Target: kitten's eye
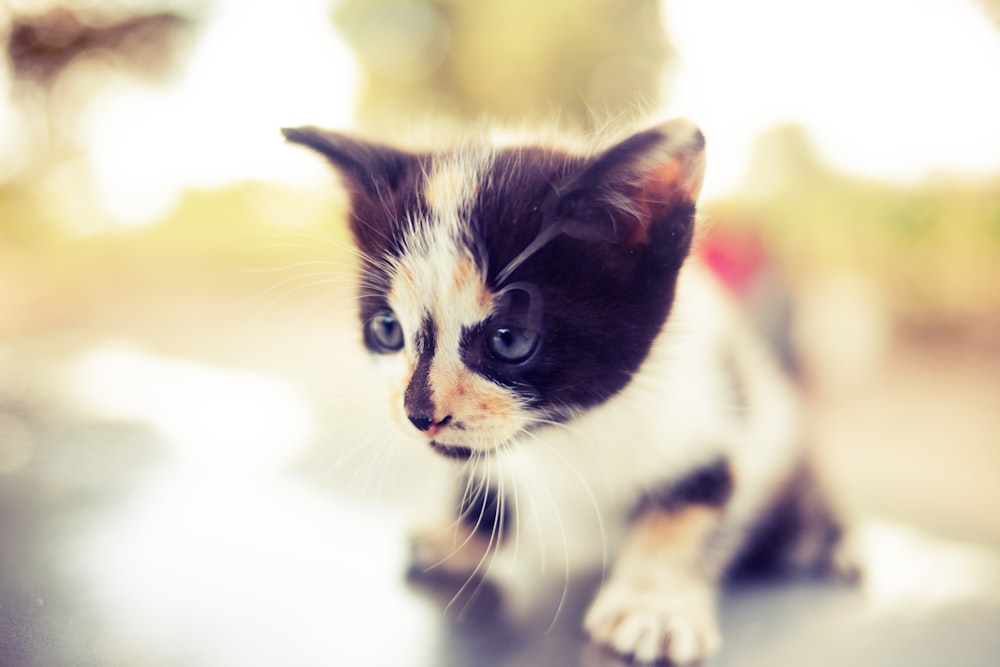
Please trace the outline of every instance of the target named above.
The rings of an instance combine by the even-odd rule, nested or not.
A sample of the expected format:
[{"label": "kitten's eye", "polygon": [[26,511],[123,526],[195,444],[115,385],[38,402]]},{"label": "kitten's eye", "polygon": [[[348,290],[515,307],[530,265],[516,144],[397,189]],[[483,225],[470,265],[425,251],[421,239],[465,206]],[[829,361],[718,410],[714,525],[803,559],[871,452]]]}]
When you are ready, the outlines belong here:
[{"label": "kitten's eye", "polygon": [[402,328],[393,313],[385,311],[375,315],[369,322],[369,330],[372,339],[381,352],[394,352],[400,350],[404,344]]},{"label": "kitten's eye", "polygon": [[536,333],[529,331],[502,327],[493,331],[486,340],[486,347],[489,354],[497,360],[511,364],[521,363],[529,359],[537,348],[539,337]]}]

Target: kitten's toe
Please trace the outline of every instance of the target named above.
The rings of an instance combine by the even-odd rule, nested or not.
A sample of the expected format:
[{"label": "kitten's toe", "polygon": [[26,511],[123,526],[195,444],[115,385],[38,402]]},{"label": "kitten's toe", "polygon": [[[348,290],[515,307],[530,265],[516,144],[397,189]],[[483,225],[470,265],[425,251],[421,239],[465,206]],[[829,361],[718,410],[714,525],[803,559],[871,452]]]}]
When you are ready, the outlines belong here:
[{"label": "kitten's toe", "polygon": [[716,652],[722,644],[715,615],[712,588],[706,584],[693,582],[668,589],[609,584],[601,590],[587,614],[584,624],[591,639],[641,663],[650,663],[667,660],[676,665],[685,665],[697,662]]},{"label": "kitten's toe", "polygon": [[438,577],[467,578],[480,570],[490,547],[489,542],[476,532],[456,528],[454,524],[447,527],[418,532],[410,538],[410,574]]}]

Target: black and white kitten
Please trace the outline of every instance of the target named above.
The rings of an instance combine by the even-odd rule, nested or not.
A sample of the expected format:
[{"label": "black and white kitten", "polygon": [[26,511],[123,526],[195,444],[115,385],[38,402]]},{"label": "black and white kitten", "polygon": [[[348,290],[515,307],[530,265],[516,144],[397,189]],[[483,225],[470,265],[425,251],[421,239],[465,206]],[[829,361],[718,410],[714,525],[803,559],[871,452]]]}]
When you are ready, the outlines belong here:
[{"label": "black and white kitten", "polygon": [[364,344],[389,373],[390,417],[422,447],[463,467],[458,488],[450,490],[450,512],[417,541],[416,560],[464,576],[532,570],[532,555],[575,565],[606,549],[615,559],[583,622],[592,640],[641,661],[694,662],[716,651],[720,643],[715,607],[718,581],[738,567],[768,554],[776,564],[808,570],[825,567],[838,531],[804,484],[799,416],[793,388],[712,279],[690,255],[694,235],[695,203],[704,170],[704,138],[696,126],[673,120],[594,149],[470,142],[454,148],[415,153],[312,127],[284,130],[286,138],[320,152],[334,165],[351,197],[350,226],[361,254],[360,315]]}]

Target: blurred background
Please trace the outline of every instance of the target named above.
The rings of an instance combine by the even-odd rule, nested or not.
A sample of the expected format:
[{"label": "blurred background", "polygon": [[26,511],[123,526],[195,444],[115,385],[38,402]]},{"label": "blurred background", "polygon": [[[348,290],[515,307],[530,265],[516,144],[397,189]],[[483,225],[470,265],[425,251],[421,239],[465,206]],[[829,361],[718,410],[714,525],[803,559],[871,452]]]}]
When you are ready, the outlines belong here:
[{"label": "blurred background", "polygon": [[[882,516],[991,551],[1000,546],[1000,51],[1000,4],[993,0],[842,0],[838,2],[703,0],[300,0],[284,3],[249,0],[3,0],[0,17],[0,423],[0,664],[188,664],[170,628],[190,600],[136,592],[194,581],[216,599],[203,613],[206,627],[247,607],[222,604],[216,574],[252,551],[260,578],[291,559],[358,564],[314,528],[327,522],[398,527],[393,512],[372,519],[367,505],[347,513],[329,498],[376,494],[389,507],[411,483],[385,472],[381,459],[343,447],[360,429],[347,398],[366,377],[363,360],[356,359],[343,195],[323,163],[281,142],[279,127],[313,123],[411,143],[428,128],[474,128],[485,119],[515,128],[554,123],[583,135],[638,121],[684,115],[701,125],[709,142],[700,252],[783,351],[802,381],[813,418],[815,454],[850,512]],[[231,664],[222,631],[192,664]],[[140,619],[138,638],[107,640],[114,615]],[[266,588],[280,607],[285,594]]]}]

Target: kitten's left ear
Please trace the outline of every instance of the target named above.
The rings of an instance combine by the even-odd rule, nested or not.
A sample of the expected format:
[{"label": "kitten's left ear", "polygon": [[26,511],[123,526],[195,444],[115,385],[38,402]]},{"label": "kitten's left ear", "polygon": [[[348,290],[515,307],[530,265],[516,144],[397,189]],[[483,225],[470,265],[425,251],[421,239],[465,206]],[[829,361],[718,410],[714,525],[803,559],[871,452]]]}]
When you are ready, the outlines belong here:
[{"label": "kitten's left ear", "polygon": [[389,242],[394,219],[385,215],[390,202],[420,170],[418,155],[345,134],[312,127],[284,128],[282,132],[288,141],[303,145],[319,153],[329,161],[340,175],[351,201],[352,214],[349,218],[351,230],[357,243],[363,251],[376,255],[383,251]]},{"label": "kitten's left ear", "polygon": [[576,238],[607,241],[629,247],[647,242],[653,226],[679,205],[693,206],[701,187],[705,167],[703,135],[696,126],[686,120],[672,120],[633,135],[603,152],[558,188],[554,205],[561,232]]},{"label": "kitten's left ear", "polygon": [[396,189],[415,160],[414,154],[342,133],[307,126],[295,128],[282,128],[282,133],[289,142],[305,146],[321,154],[337,169],[353,198],[361,196],[378,198]]}]

